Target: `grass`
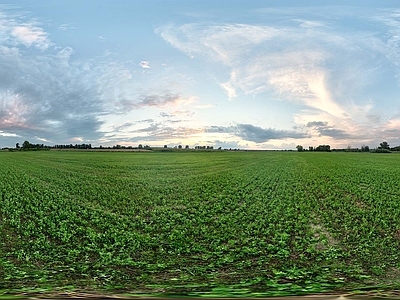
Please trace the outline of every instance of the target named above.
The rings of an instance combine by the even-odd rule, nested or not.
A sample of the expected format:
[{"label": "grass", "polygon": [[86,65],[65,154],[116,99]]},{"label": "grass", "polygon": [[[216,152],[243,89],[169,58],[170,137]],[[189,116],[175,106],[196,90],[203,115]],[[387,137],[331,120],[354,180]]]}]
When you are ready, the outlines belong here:
[{"label": "grass", "polygon": [[137,294],[207,296],[262,296],[302,294],[348,290],[395,289],[400,287],[400,156],[363,153],[228,152],[220,151],[206,152],[132,153],[47,151],[43,152],[0,152],[0,279],[0,290],[20,292],[22,285],[26,291],[79,290]]}]

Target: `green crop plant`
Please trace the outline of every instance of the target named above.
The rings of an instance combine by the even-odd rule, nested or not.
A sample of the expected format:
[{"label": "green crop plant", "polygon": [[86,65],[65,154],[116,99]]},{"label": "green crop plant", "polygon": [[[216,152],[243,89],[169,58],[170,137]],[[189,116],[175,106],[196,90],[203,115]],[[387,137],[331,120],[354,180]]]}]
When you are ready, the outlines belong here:
[{"label": "green crop plant", "polygon": [[362,288],[373,286],[384,289],[400,287],[400,259],[400,160],[398,155],[371,155],[363,153],[227,152],[222,151],[158,153],[90,152],[47,151],[43,152],[0,152],[0,290],[18,290],[19,285],[34,289],[71,288],[97,290],[140,291],[157,294],[260,296],[299,294]]}]

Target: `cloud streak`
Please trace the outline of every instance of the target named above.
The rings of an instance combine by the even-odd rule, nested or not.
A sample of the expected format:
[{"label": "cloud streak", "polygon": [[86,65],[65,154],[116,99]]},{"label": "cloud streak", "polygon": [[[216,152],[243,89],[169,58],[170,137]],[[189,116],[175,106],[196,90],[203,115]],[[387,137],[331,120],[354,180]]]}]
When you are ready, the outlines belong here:
[{"label": "cloud streak", "polygon": [[183,106],[187,105],[196,101],[195,97],[183,97],[182,95],[176,94],[164,93],[166,94],[162,94],[140,95],[137,99],[133,100],[123,99],[119,100],[116,104],[117,110],[122,113],[125,113],[134,110],[144,108],[152,107],[156,108],[175,107]]}]

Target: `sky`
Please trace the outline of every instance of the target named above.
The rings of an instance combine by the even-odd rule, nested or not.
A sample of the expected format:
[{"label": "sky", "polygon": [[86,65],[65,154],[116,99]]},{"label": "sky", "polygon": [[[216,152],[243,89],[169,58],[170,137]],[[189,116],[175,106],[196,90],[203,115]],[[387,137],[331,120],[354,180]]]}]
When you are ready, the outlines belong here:
[{"label": "sky", "polygon": [[140,144],[152,146],[201,145],[228,148],[251,149],[294,149],[298,145],[305,147],[328,144],[333,148],[361,148],[362,144],[374,148],[385,140],[392,147],[400,144],[400,1],[348,1],[172,0],[59,0],[0,0],[0,147],[13,147],[26,141],[48,145],[90,143],[94,146],[122,145],[135,147]]}]

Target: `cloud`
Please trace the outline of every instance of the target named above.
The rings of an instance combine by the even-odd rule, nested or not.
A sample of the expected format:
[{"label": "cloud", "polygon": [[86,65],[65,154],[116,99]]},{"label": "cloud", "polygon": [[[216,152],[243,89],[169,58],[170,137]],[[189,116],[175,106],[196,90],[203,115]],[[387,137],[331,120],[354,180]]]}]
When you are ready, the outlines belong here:
[{"label": "cloud", "polygon": [[369,17],[369,20],[383,24],[387,28],[387,32],[384,36],[386,40],[383,40],[381,44],[377,45],[379,50],[383,52],[396,68],[397,78],[400,82],[400,9],[395,8],[393,9],[386,9],[375,15]]},{"label": "cloud", "polygon": [[78,28],[73,26],[69,24],[64,23],[66,24],[61,24],[58,28],[59,30],[63,30],[64,31],[77,29]]},{"label": "cloud", "polygon": [[138,124],[150,123],[154,123],[154,120],[152,119],[143,119],[145,120],[140,120],[132,122],[126,122],[122,124],[113,126],[113,131],[120,132],[120,131],[124,131]]},{"label": "cloud", "polygon": [[161,117],[166,118],[174,117],[176,115],[164,112],[161,112],[160,115]]},{"label": "cloud", "polygon": [[155,132],[160,132],[160,128],[159,124],[155,123],[154,123],[149,126],[144,128],[139,129],[132,131],[135,133],[144,133],[142,132],[153,134],[154,136]]},{"label": "cloud", "polygon": [[[220,25],[194,24],[186,24],[179,27],[171,25],[156,29],[156,33],[160,34],[168,43],[191,56],[197,55],[197,54],[206,56],[218,61],[222,61],[225,65],[234,65],[236,60],[244,54],[252,50],[247,45],[253,45],[270,40],[279,34],[279,31],[272,27],[268,26],[262,26],[243,24],[224,24]],[[233,45],[237,47],[226,50]]]},{"label": "cloud", "polygon": [[149,61],[142,61],[139,63],[140,64],[138,65],[144,69],[150,69],[150,65]]},{"label": "cloud", "polygon": [[223,90],[225,90],[226,93],[229,99],[231,99],[237,97],[237,95],[235,87],[232,86],[231,82],[227,82],[225,83],[221,83],[220,85]]},{"label": "cloud", "polygon": [[324,23],[320,21],[316,21],[303,19],[293,19],[293,21],[300,23],[300,27],[308,28],[319,27],[324,27],[325,25]]},{"label": "cloud", "polygon": [[307,135],[303,133],[292,131],[270,129],[272,128],[265,129],[249,124],[237,124],[237,130],[235,134],[245,140],[252,141],[258,143],[262,143],[270,140],[279,139],[284,139],[291,138],[298,139],[307,137]]},{"label": "cloud", "polygon": [[27,19],[23,15],[17,14],[8,14],[0,11],[0,44],[4,50],[6,48],[10,49],[11,48],[15,50],[19,47],[22,46],[29,48],[32,46],[38,50],[43,51],[49,48],[53,43],[49,40],[48,35],[39,25],[36,21]]},{"label": "cloud", "polygon": [[179,94],[164,93],[164,94],[141,95],[134,100],[121,99],[116,103],[118,111],[125,113],[132,110],[137,109],[149,107],[163,108],[168,107],[178,107],[182,105],[184,106],[196,101],[194,97],[184,97]]},{"label": "cloud", "polygon": [[308,122],[306,126],[309,127],[316,127],[318,128],[327,126],[327,122],[319,121],[314,121],[312,122]]},{"label": "cloud", "polygon": [[328,128],[320,128],[317,130],[320,134],[322,136],[328,136],[337,139],[355,138],[348,134],[343,130],[331,128],[327,127]]},{"label": "cloud", "polygon": [[0,136],[7,137],[18,137],[20,136],[14,133],[11,133],[5,132],[0,130]]},{"label": "cloud", "polygon": [[162,126],[159,124],[152,124],[151,126],[133,131],[132,134],[140,134],[129,138],[126,140],[131,142],[146,141],[159,141],[174,140],[179,139],[183,140],[191,138],[192,136],[202,134],[205,130],[202,128],[193,128],[180,126],[176,127],[168,126]]},{"label": "cloud", "polygon": [[300,132],[284,130],[280,130],[269,128],[265,129],[260,127],[249,124],[238,124],[235,126],[211,126],[207,128],[207,132],[212,133],[229,133],[241,138],[242,139],[247,141],[251,141],[257,143],[263,143],[272,140],[276,140],[292,138],[295,139],[300,139],[308,137],[308,135],[304,133]]},{"label": "cloud", "polygon": [[48,35],[41,27],[37,27],[33,24],[26,23],[22,25],[14,26],[11,30],[11,35],[16,39],[17,43],[21,43],[28,47],[33,46],[41,50],[45,50],[53,43],[48,39]]},{"label": "cloud", "polygon": [[46,142],[46,143],[50,142],[50,141],[44,138],[39,137],[35,136],[35,139],[39,141]]},{"label": "cloud", "polygon": [[194,98],[185,98],[180,96],[182,95],[174,94],[165,94],[161,95],[143,95],[137,104],[140,107],[155,107],[174,106],[183,104],[184,105],[194,102]]},{"label": "cloud", "polygon": [[345,131],[346,130],[337,129],[332,126],[328,126],[328,122],[319,121],[315,121],[313,122],[308,122],[306,126],[309,127],[314,128],[317,133],[321,136],[326,136],[331,137],[337,139],[343,139],[358,138],[360,137],[353,136]]}]

